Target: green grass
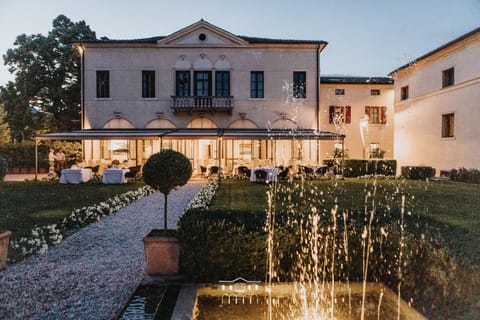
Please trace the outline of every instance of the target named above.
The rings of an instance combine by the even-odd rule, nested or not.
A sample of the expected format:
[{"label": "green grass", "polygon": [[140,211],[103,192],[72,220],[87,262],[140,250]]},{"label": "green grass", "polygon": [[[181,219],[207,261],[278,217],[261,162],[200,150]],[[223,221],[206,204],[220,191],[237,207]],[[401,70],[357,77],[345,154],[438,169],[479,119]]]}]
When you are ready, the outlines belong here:
[{"label": "green grass", "polygon": [[143,182],[132,182],[127,184],[117,185],[105,185],[100,182],[90,182],[86,184],[74,185],[64,185],[57,182],[39,181],[30,181],[26,182],[0,182],[0,230],[8,230],[12,231],[12,239],[16,240],[23,236],[27,236],[31,234],[31,229],[36,226],[43,226],[61,222],[63,218],[69,215],[74,209],[92,205],[108,199],[115,195],[136,189],[143,185]]},{"label": "green grass", "polygon": [[[457,254],[472,258],[480,263],[479,251],[480,237],[480,185],[449,182],[431,182],[408,180],[369,180],[347,179],[339,181],[308,181],[304,184],[305,190],[314,189],[314,195],[311,200],[316,202],[328,209],[337,204],[340,210],[357,211],[363,211],[367,208],[375,207],[385,211],[385,207],[398,212],[403,207],[406,215],[410,213],[430,223],[442,227],[443,236],[455,250]],[[227,208],[244,210],[263,211],[267,209],[267,198],[266,194],[270,187],[246,181],[238,181],[226,180],[221,182],[220,187],[211,204],[212,208]]]}]

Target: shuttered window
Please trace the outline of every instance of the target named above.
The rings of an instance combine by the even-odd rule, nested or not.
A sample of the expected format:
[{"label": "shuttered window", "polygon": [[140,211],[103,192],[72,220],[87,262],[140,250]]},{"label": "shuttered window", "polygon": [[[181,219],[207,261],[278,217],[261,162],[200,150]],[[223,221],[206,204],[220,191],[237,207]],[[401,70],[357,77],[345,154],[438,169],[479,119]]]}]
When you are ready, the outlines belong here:
[{"label": "shuttered window", "polygon": [[387,108],[384,106],[366,106],[365,109],[365,115],[367,115],[369,119],[369,124],[386,124],[387,122]]},{"label": "shuttered window", "polygon": [[351,122],[351,107],[349,106],[330,106],[329,109],[329,123],[332,124],[343,124],[341,123],[350,124]]}]

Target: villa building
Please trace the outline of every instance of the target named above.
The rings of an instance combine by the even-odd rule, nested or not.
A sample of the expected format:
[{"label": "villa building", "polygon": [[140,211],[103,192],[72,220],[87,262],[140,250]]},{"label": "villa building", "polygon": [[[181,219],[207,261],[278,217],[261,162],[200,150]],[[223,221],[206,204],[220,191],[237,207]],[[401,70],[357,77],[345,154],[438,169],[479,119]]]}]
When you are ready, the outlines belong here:
[{"label": "villa building", "polygon": [[201,20],[168,36],[129,40],[112,40],[105,38],[75,44],[82,54],[81,131],[38,135],[38,139],[82,139],[84,159],[88,165],[98,164],[105,168],[112,160],[128,161],[132,165],[142,165],[151,154],[169,148],[182,152],[191,160],[195,174],[202,172],[210,166],[216,166],[226,173],[234,172],[238,166],[287,166],[299,164],[318,165],[326,158],[336,157],[365,158],[383,157],[398,160],[398,168],[405,165],[430,165],[440,171],[460,167],[478,168],[480,126],[476,125],[480,117],[480,62],[480,27],[393,71],[389,77],[361,77],[320,75],[320,56],[328,42],[316,40],[283,40],[238,36]]},{"label": "villa building", "polygon": [[84,158],[86,163],[106,165],[114,159],[127,160],[133,164],[141,164],[153,153],[165,148],[171,148],[183,153],[191,160],[195,172],[199,173],[205,167],[217,165],[225,172],[232,172],[239,165],[290,165],[298,163],[316,164],[320,162],[319,140],[343,141],[344,135],[320,131],[320,53],[327,45],[326,41],[295,40],[281,40],[236,36],[203,20],[195,23],[168,36],[133,40],[115,40],[103,39],[78,43],[78,47],[82,54],[82,130],[74,133],[43,135],[43,138],[82,139],[84,147]]},{"label": "villa building", "polygon": [[395,80],[395,100],[394,104],[395,112],[394,158],[398,160],[398,166],[413,165],[427,165],[436,168],[437,176],[442,171],[460,167],[471,168],[480,168],[480,162],[480,58],[480,27],[430,52],[395,70],[390,74]]}]

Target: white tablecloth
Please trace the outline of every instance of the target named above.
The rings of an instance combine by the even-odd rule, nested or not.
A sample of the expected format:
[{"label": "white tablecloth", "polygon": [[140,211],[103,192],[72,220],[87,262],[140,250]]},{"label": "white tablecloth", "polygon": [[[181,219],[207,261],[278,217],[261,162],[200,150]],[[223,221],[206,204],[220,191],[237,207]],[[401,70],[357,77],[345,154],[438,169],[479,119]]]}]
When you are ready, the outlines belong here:
[{"label": "white tablecloth", "polygon": [[110,168],[103,171],[103,176],[102,180],[104,184],[121,184],[126,183],[125,174],[126,170],[119,168]]},{"label": "white tablecloth", "polygon": [[255,172],[258,170],[264,170],[267,174],[266,182],[268,183],[269,182],[277,181],[277,176],[278,172],[277,168],[273,167],[254,167],[251,171],[250,181],[254,182],[256,181],[256,177]]},{"label": "white tablecloth", "polygon": [[76,168],[72,169],[65,169],[61,171],[60,182],[60,183],[65,184],[79,184],[83,182],[87,182],[92,179],[92,170],[88,168]]}]

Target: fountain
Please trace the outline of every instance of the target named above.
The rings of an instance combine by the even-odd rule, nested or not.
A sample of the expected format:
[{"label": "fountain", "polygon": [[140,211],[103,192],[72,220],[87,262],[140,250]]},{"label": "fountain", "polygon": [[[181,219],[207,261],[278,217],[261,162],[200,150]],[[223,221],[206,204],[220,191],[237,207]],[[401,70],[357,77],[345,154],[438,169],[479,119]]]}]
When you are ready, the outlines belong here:
[{"label": "fountain", "polygon": [[[383,274],[393,273],[401,277],[404,242],[403,232],[406,197],[395,187],[388,193],[389,205],[396,203],[401,207],[399,221],[392,225],[376,225],[376,216],[384,214],[377,207],[377,184],[375,180],[365,185],[365,202],[363,211],[347,211],[339,206],[337,197],[342,196],[341,184],[332,181],[328,194],[310,187],[302,180],[292,180],[285,183],[272,184],[267,194],[268,206],[265,228],[267,236],[267,255],[268,259],[265,282],[249,281],[242,278],[210,285],[198,285],[187,294],[181,294],[177,305],[192,305],[190,312],[195,320],[208,319],[362,319],[425,319],[400,297],[401,281],[397,285],[395,293],[381,282]],[[279,243],[285,240],[279,234],[280,221],[287,234],[294,234],[297,250],[288,257],[278,252]],[[292,261],[292,271],[287,274],[282,271],[282,260],[286,258]],[[387,252],[387,241],[394,247],[392,252]],[[278,208],[287,208],[284,212]]]},{"label": "fountain", "polygon": [[[340,182],[333,180],[328,192],[320,191],[299,179],[281,183],[273,183],[267,193],[268,206],[265,223],[267,260],[266,280],[260,284],[241,279],[209,285],[199,285],[180,294],[178,305],[194,306],[188,317],[198,320],[209,319],[303,319],[307,320],[338,319],[426,319],[401,298],[401,281],[395,282],[396,294],[381,281],[401,278],[405,246],[404,233],[406,198],[396,187],[383,199],[377,199],[377,180],[365,184],[365,199],[363,209],[340,208],[338,198],[345,196]],[[393,224],[377,225],[379,215],[391,216],[390,209],[393,205],[400,208],[400,216]],[[278,250],[281,242],[294,241],[295,251],[287,253]],[[365,134],[369,118],[363,118],[360,127],[364,158],[365,154]],[[282,268],[286,259],[291,268],[287,273]],[[278,233],[278,228],[283,228],[283,234],[291,235],[288,240]],[[183,309],[174,314],[173,319],[181,318]],[[295,103],[293,110],[298,113],[302,106]],[[382,210],[377,209],[378,201],[382,201]],[[334,122],[338,130],[340,125]]]}]

